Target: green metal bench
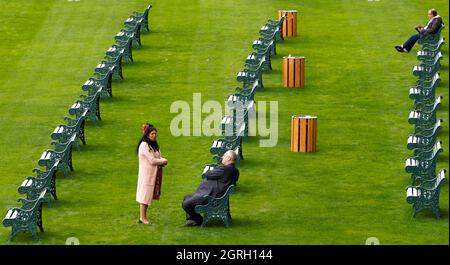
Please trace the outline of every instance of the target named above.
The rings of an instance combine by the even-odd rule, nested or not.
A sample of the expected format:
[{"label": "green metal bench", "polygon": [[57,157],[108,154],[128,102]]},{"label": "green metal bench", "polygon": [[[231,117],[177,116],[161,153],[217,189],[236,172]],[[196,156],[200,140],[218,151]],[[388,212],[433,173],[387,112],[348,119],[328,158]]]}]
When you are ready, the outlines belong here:
[{"label": "green metal bench", "polygon": [[[439,153],[443,151],[441,144],[438,140],[433,147],[429,150],[427,150],[420,152],[415,156],[405,160],[405,171],[412,174],[414,178],[418,176],[434,176],[436,169],[436,165]],[[415,184],[416,179],[412,179]]]},{"label": "green metal bench", "polygon": [[436,112],[436,110],[438,110],[442,104],[443,97],[439,95],[433,103],[427,103],[419,104],[416,109],[424,112]]},{"label": "green metal bench", "polygon": [[113,71],[111,70],[103,72],[101,71],[95,71],[94,69],[94,74],[88,80],[94,81],[96,87],[101,87],[105,88],[102,91],[102,95],[112,97],[112,81]]},{"label": "green metal bench", "polygon": [[283,40],[283,37],[281,33],[281,30],[283,23],[287,16],[286,12],[279,20],[268,20],[268,22],[263,26],[261,28],[259,32],[261,37],[265,39],[271,39],[275,41],[276,42]]},{"label": "green metal bench", "polygon": [[36,241],[40,240],[37,235],[37,228],[39,228],[41,232],[44,232],[42,221],[42,205],[45,201],[47,190],[44,189],[41,193],[39,197],[33,200],[20,199],[18,200],[24,204],[19,208],[10,208],[2,222],[5,227],[12,227],[10,241],[12,241],[16,235],[20,232],[30,232]]},{"label": "green metal bench", "polygon": [[256,80],[255,81],[251,87],[252,88],[244,89],[237,87],[236,90],[240,90],[240,91],[234,94],[230,95],[229,96],[227,101],[228,107],[235,105],[237,101],[241,101],[244,106],[248,104],[252,101],[254,101],[254,96],[256,92],[256,91],[259,87],[259,82],[260,81]]},{"label": "green metal bench", "polygon": [[207,200],[207,204],[203,205],[198,205],[195,207],[195,211],[200,214],[203,214],[203,220],[202,227],[206,226],[209,221],[215,219],[222,220],[226,227],[230,227],[230,220],[231,218],[229,206],[229,198],[230,194],[234,191],[234,185],[230,185],[222,196],[218,198],[214,198],[208,195],[204,196]]},{"label": "green metal bench", "polygon": [[264,70],[271,70],[271,56],[270,47],[266,47],[268,48],[258,49],[254,49],[254,50],[246,59],[246,63],[248,62],[254,64],[260,63],[259,62],[264,56],[265,60],[263,67],[264,65]]},{"label": "green metal bench", "polygon": [[420,50],[422,51],[418,51],[417,55],[418,61],[419,59],[422,63],[422,64],[430,66],[437,62],[441,63],[440,62],[444,57],[442,53],[440,51],[436,53],[428,52],[424,51]]},{"label": "green metal bench", "polygon": [[258,80],[259,84],[259,85],[262,89],[264,87],[262,79],[262,73],[263,67],[265,64],[265,58],[263,57],[259,63],[255,68],[245,69],[241,71],[238,72],[237,76],[237,80],[238,82],[242,82],[244,88],[252,85],[253,83],[254,85],[255,80]]},{"label": "green metal bench", "polygon": [[441,51],[434,53],[434,56],[424,56],[424,54],[429,55],[433,54],[431,52],[423,51],[419,51],[417,57],[421,62],[420,66],[421,65],[429,67],[435,66],[435,64],[438,68],[438,71],[440,66],[440,62],[444,57]]},{"label": "green metal bench", "polygon": [[235,104],[229,104],[228,106],[230,110],[232,118],[235,123],[239,124],[243,122],[246,124],[245,129],[245,136],[249,136],[249,121],[250,117],[256,117],[254,101],[248,101],[244,102],[240,101],[237,101],[233,103]]},{"label": "green metal bench", "polygon": [[252,47],[254,51],[259,53],[261,54],[265,54],[267,58],[271,58],[268,56],[272,55],[276,55],[276,48],[275,43],[273,40],[269,41],[267,41],[263,39],[257,39],[252,43]]},{"label": "green metal bench", "polygon": [[441,104],[440,100],[441,98],[440,96],[435,103],[429,108],[423,111],[421,110],[414,110],[410,111],[409,117],[408,120],[409,123],[415,125],[415,129],[423,128],[427,129],[432,127],[436,122],[437,121],[436,114],[436,113]]},{"label": "green metal bench", "polygon": [[121,53],[116,53],[118,54],[114,54],[108,55],[106,54],[97,67],[99,69],[96,71],[106,71],[102,69],[104,68],[111,69],[114,77],[118,79],[123,79],[122,64],[122,60],[123,54]]},{"label": "green metal bench", "polygon": [[436,158],[439,153],[443,151],[442,142],[440,141],[436,141],[434,145],[428,148],[418,149],[415,150],[414,158],[420,160],[430,160]]},{"label": "green metal bench", "polygon": [[69,114],[74,115],[75,115],[77,119],[81,117],[85,112],[85,110],[88,110],[87,116],[85,116],[91,120],[93,124],[97,126],[97,119],[101,121],[100,110],[100,90],[99,88],[98,92],[93,95],[80,95],[80,99],[75,102],[70,108],[69,110]]},{"label": "green metal bench", "polygon": [[141,46],[140,36],[139,31],[137,33],[132,30],[139,30],[139,27],[136,26],[136,28],[130,30],[126,29],[122,29],[116,34],[115,39],[117,41],[125,43],[126,42],[131,41],[133,46],[133,43],[136,43],[137,46]]},{"label": "green metal bench", "polygon": [[428,180],[423,181],[419,186],[409,186],[406,190],[406,199],[408,203],[413,205],[413,217],[416,217],[417,213],[426,209],[430,209],[434,213],[437,218],[441,217],[439,205],[439,196],[441,187],[446,180],[445,175],[445,170],[442,170],[436,178]]},{"label": "green metal bench", "polygon": [[33,169],[33,172],[38,174],[35,176],[30,176],[26,178],[18,189],[19,194],[26,194],[26,198],[29,200],[33,200],[37,198],[45,188],[50,192],[47,192],[45,198],[51,208],[52,208],[51,199],[50,201],[50,196],[53,196],[54,200],[57,200],[56,187],[56,174],[59,162],[58,159],[50,170],[45,171],[37,168]]},{"label": "green metal bench", "polygon": [[132,37],[135,44],[139,46],[141,46],[141,34],[140,30],[141,28],[139,24],[124,23],[125,27],[125,29],[120,30],[124,32],[127,34],[127,35]]},{"label": "green metal bench", "polygon": [[270,52],[269,54],[272,55],[276,55],[276,43],[272,40],[267,40],[259,38],[260,39],[257,39],[253,42],[252,47],[255,51],[262,51],[266,52],[268,48]]},{"label": "green metal bench", "polygon": [[[252,46],[253,50],[252,54],[258,55],[257,56],[257,57],[260,61],[264,56],[265,60],[263,66],[271,65],[271,56],[275,54],[276,53],[275,48],[273,41],[271,43],[267,43],[258,39],[253,42]],[[265,67],[266,69],[269,67]]]},{"label": "green metal bench", "polygon": [[111,48],[108,50],[109,54],[119,53],[123,53],[123,57],[126,61],[131,62],[133,62],[132,49],[132,43],[133,43],[131,38],[129,38],[125,41],[120,40],[116,40],[116,44],[113,44]]},{"label": "green metal bench", "polygon": [[59,162],[57,169],[64,173],[67,178],[69,175],[69,169],[73,172],[72,157],[72,146],[76,139],[76,135],[74,135],[65,143],[58,143],[52,142],[56,145],[54,150],[49,149],[43,152],[39,160],[38,161],[38,165],[46,168],[46,170],[50,170],[58,160]]},{"label": "green metal bench", "polygon": [[[118,79],[123,79],[122,71],[121,66],[121,56],[118,56],[115,60],[117,61],[108,61],[104,59],[100,61],[100,62],[96,67],[94,71],[95,74],[102,76],[107,76],[111,73],[111,80],[113,76],[114,77]],[[105,57],[108,58],[114,59],[114,58],[110,57]]]},{"label": "green metal bench", "polygon": [[86,146],[84,127],[85,127],[85,120],[87,116],[88,111],[86,108],[80,117],[75,119],[70,117],[65,116],[64,119],[68,121],[68,124],[61,124],[56,127],[52,133],[51,136],[52,141],[59,143],[63,143],[68,141],[74,134],[76,138],[74,144],[77,148],[78,151],[80,151],[80,146],[79,142],[81,141]]},{"label": "green metal bench", "polygon": [[409,93],[409,97],[414,100],[414,103],[416,107],[420,107],[422,105],[432,103],[435,101],[436,87],[439,85],[440,81],[440,77],[439,73],[436,73],[433,78],[430,82],[422,82],[421,84],[414,87],[410,88]]},{"label": "green metal bench", "polygon": [[[423,150],[428,149],[434,146],[438,140],[437,138],[437,134],[438,134],[442,127],[440,123],[440,121],[438,121],[435,126],[434,126],[430,132],[427,132],[418,134],[410,135],[407,140],[407,148],[410,150]],[[415,151],[413,155],[417,155]]]},{"label": "green metal bench", "polygon": [[282,33],[281,35],[281,31],[279,28],[275,28],[272,32],[270,29],[269,31],[267,26],[263,26],[260,31],[260,39],[262,39],[266,41],[273,41],[276,43],[282,40],[283,40]]},{"label": "green metal bench", "polygon": [[435,53],[440,51],[442,47],[445,43],[445,39],[444,38],[440,38],[440,39],[436,44],[430,45],[424,45],[422,48],[423,51],[429,52],[433,52]]},{"label": "green metal bench", "polygon": [[[146,30],[145,26],[143,24],[144,22],[144,18],[134,17],[135,16],[131,16],[127,18],[127,19],[124,23],[125,27],[130,28],[134,28],[135,26],[139,26],[140,31],[142,32],[143,29]],[[144,26],[144,28],[142,27]]]},{"label": "green metal bench", "polygon": [[[433,126],[425,127],[418,127],[414,129],[414,134],[423,134],[421,135],[431,134],[434,129],[435,131],[436,127],[441,127],[443,120],[439,118]],[[440,131],[440,128],[439,129]]]},{"label": "green metal bench", "polygon": [[151,8],[152,8],[152,4],[151,4],[143,11],[145,12],[133,12],[133,13],[132,17],[136,19],[143,19],[142,26],[147,30],[145,31],[149,31],[148,15]]},{"label": "green metal bench", "polygon": [[441,52],[440,50],[435,51],[431,51],[419,50],[416,55],[417,55],[417,59],[420,61],[429,61],[433,59],[438,53],[442,53]]},{"label": "green metal bench", "polygon": [[263,70],[268,70],[268,71],[272,70],[272,68],[270,58],[265,58],[265,55],[261,55],[256,52],[253,52],[249,55],[248,55],[245,61],[245,67],[247,67],[250,69],[256,69],[263,58],[264,58]]},{"label": "green metal bench", "polygon": [[94,73],[94,76],[89,78],[82,86],[82,90],[88,92],[88,95],[93,95],[100,92],[100,95],[105,97],[107,98],[108,96],[112,97],[112,71],[109,71],[103,75],[98,72]]},{"label": "green metal bench", "polygon": [[283,14],[279,20],[275,20],[269,19],[268,20],[265,25],[266,26],[269,28],[273,29],[276,28],[281,28],[285,19],[287,18],[287,13]]},{"label": "green metal bench", "polygon": [[248,126],[244,119],[235,120],[233,116],[224,116],[221,121],[220,127],[221,125],[222,134],[226,137],[237,137],[235,136],[245,137],[247,136],[248,130],[247,128]]},{"label": "green metal bench", "polygon": [[123,58],[125,55],[125,48],[120,48],[116,45],[114,44],[105,52],[105,56],[113,58],[116,58],[120,56],[123,60]]},{"label": "green metal bench", "polygon": [[438,73],[440,69],[440,65],[439,61],[435,61],[432,65],[424,65],[426,64],[415,65],[413,68],[413,75],[425,80],[432,79],[436,73]]}]

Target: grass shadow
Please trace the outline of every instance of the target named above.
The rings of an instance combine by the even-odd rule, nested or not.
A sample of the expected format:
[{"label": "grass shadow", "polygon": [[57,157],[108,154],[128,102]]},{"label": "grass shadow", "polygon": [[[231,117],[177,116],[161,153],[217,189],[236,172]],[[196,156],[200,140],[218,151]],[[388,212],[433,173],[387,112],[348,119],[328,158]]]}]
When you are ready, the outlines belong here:
[{"label": "grass shadow", "polygon": [[[236,217],[235,218],[232,212],[231,213],[232,218],[230,221],[230,225],[229,227],[230,229],[238,227],[252,227],[256,225],[258,225],[255,221],[251,219],[247,219]],[[222,221],[217,219],[214,219],[209,221],[207,225],[203,227],[199,227],[199,229],[218,228],[222,228],[227,229]]]}]

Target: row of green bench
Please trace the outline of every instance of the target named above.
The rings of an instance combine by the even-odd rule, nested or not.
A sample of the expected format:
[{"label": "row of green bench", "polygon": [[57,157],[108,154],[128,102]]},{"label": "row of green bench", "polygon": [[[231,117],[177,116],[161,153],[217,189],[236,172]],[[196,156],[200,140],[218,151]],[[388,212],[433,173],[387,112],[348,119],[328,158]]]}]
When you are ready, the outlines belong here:
[{"label": "row of green bench", "polygon": [[417,85],[409,89],[409,96],[414,102],[415,110],[410,111],[408,121],[410,124],[414,125],[414,133],[408,137],[407,144],[407,148],[413,151],[413,157],[405,159],[405,171],[411,175],[411,185],[406,188],[406,198],[407,202],[413,205],[413,218],[422,210],[429,209],[434,213],[437,218],[441,217],[439,206],[439,196],[442,185],[446,180],[445,176],[446,170],[443,169],[437,173],[437,162],[439,154],[443,151],[442,143],[438,138],[438,134],[442,127],[443,120],[437,118],[437,112],[442,103],[443,97],[441,96],[436,97],[436,89],[440,81],[440,77],[439,72],[443,56],[440,50],[445,41],[439,36],[444,26],[442,26],[438,33],[421,38],[418,43],[422,45],[422,49],[417,54],[417,58],[421,63],[413,67],[413,75],[418,77]]},{"label": "row of green bench", "polygon": [[[236,93],[228,96],[227,103],[232,115],[224,116],[221,122],[221,126],[223,138],[214,140],[210,149],[210,152],[213,156],[215,163],[206,165],[203,170],[202,177],[208,171],[213,169],[221,163],[223,155],[229,150],[235,151],[237,155],[237,166],[243,158],[242,142],[249,134],[249,120],[255,109],[254,95],[257,90],[263,88],[262,72],[266,70],[268,71],[272,70],[271,61],[271,56],[276,55],[276,43],[283,39],[280,33],[282,24],[286,16],[284,16],[278,21],[269,20],[261,29],[259,39],[255,40],[252,45],[253,51],[245,60],[245,69],[237,73],[237,80],[242,86],[236,87]],[[229,194],[234,191],[235,184],[234,182],[220,198],[214,198],[207,195],[208,204],[196,206],[195,210],[204,216],[202,226],[204,226],[212,219],[217,219],[222,220],[226,227],[230,226]]]},{"label": "row of green bench", "polygon": [[122,61],[133,62],[132,51],[133,46],[141,46],[140,31],[149,31],[148,14],[152,5],[148,5],[144,12],[134,12],[124,23],[125,28],[121,30],[115,37],[115,43],[106,52],[104,57],[96,67],[93,75],[81,87],[86,94],[82,94],[71,106],[68,111],[70,116],[63,117],[67,124],[59,124],[51,134],[51,144],[55,146],[53,151],[49,149],[43,152],[37,164],[45,169],[34,168],[33,172],[37,175],[27,177],[18,189],[19,193],[26,195],[26,199],[18,199],[24,204],[20,207],[10,208],[2,222],[5,227],[12,227],[10,239],[12,241],[18,232],[29,231],[37,241],[37,227],[43,232],[42,219],[42,205],[47,202],[51,208],[51,196],[57,201],[56,186],[56,172],[62,172],[65,176],[69,176],[69,170],[73,172],[72,157],[72,150],[74,146],[80,151],[80,142],[85,146],[85,122],[88,118],[95,126],[100,118],[100,98],[112,97],[112,78],[123,79],[122,68]]}]

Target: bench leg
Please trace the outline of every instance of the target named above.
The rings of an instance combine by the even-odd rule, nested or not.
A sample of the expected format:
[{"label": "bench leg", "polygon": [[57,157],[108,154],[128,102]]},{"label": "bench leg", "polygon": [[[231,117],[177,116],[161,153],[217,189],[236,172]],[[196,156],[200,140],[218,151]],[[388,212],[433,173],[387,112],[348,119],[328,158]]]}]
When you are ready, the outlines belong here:
[{"label": "bench leg", "polygon": [[57,199],[56,190],[56,172],[55,172],[52,177],[52,179],[50,187],[50,192],[54,199],[55,200],[59,200]]},{"label": "bench leg", "polygon": [[69,156],[68,162],[68,166],[73,173],[74,170],[72,160],[72,147],[70,147]]},{"label": "bench leg", "polygon": [[37,232],[35,227],[29,227],[29,230],[35,240],[35,241],[39,241],[39,239],[37,235]]},{"label": "bench leg", "polygon": [[53,208],[53,206],[51,202],[51,195],[48,195],[47,198],[47,202],[50,208]]},{"label": "bench leg", "polygon": [[205,227],[209,221],[210,220],[209,216],[208,216],[205,214],[203,221],[201,225],[201,227]]},{"label": "bench leg", "polygon": [[439,218],[440,220],[441,216],[439,206],[436,206],[435,208],[434,206],[432,210],[438,220]]},{"label": "bench leg", "polygon": [[100,114],[100,97],[97,98],[96,107],[96,111],[94,117],[95,119],[95,115],[97,117],[100,122],[102,120]]},{"label": "bench leg", "polygon": [[120,78],[123,79],[123,76],[122,69],[120,69],[119,74]]},{"label": "bench leg", "polygon": [[226,217],[222,217],[222,219],[224,223],[226,228],[228,228],[230,225],[230,221],[227,215]]},{"label": "bench leg", "polygon": [[80,151],[80,148],[79,139],[76,139],[75,144],[76,147],[78,152]]},{"label": "bench leg", "polygon": [[37,225],[40,231],[43,232],[44,232],[42,221],[42,215],[40,215],[37,221]]},{"label": "bench leg", "polygon": [[12,228],[10,238],[9,240],[12,242],[14,239],[17,233],[17,232],[14,226],[12,226]]},{"label": "bench leg", "polygon": [[83,119],[83,120],[80,127],[79,134],[79,139],[82,141],[83,145],[86,145],[85,136],[85,119]]},{"label": "bench leg", "polygon": [[65,176],[68,177],[69,177],[69,169],[68,165],[66,166],[64,166],[63,170],[62,170]]}]

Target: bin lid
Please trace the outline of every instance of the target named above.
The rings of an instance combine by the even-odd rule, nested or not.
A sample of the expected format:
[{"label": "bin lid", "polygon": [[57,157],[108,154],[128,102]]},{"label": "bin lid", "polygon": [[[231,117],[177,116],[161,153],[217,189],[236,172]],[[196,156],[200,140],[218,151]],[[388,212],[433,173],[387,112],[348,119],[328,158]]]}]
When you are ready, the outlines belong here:
[{"label": "bin lid", "polygon": [[297,56],[289,55],[287,56],[282,57],[285,58],[289,58],[287,59],[292,58],[300,58],[301,59],[306,57],[302,56]]},{"label": "bin lid", "polygon": [[317,116],[305,115],[293,115],[290,117],[294,118],[307,119],[317,119]]}]

